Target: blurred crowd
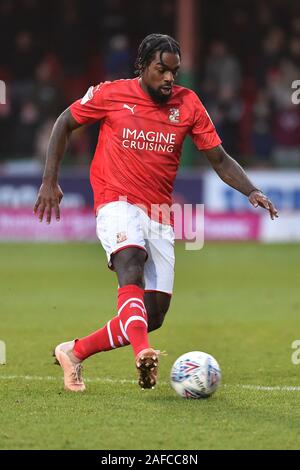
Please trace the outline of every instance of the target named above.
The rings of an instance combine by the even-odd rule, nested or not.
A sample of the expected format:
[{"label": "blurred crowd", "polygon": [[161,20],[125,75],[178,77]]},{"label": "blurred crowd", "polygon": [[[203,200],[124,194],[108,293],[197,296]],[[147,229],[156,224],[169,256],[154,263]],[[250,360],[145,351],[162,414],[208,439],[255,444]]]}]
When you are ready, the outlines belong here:
[{"label": "blurred crowd", "polygon": [[205,37],[210,43],[203,67],[202,95],[227,149],[235,155],[243,155],[246,164],[260,166],[300,166],[300,106],[292,103],[292,83],[300,78],[300,2],[288,0],[251,1],[249,2],[226,1],[217,6],[204,9],[205,21]]},{"label": "blurred crowd", "polygon": [[[133,76],[133,66],[139,41],[149,32],[164,32],[176,36],[176,0],[154,0],[147,2],[112,0],[42,0],[0,0],[0,79],[7,83],[7,106],[0,105],[0,161],[15,159],[44,159],[50,132],[57,116],[73,101],[83,95],[88,87],[101,81]],[[292,103],[292,82],[300,79],[300,4],[295,0],[223,0],[202,0],[201,7],[197,9],[198,25],[197,53],[195,66],[196,76],[196,90],[204,102],[222,138],[225,148],[235,156],[240,156],[246,165],[263,167],[300,165],[300,106]],[[66,162],[85,166],[90,160],[98,131],[97,125],[84,132],[76,132],[68,152]]]}]

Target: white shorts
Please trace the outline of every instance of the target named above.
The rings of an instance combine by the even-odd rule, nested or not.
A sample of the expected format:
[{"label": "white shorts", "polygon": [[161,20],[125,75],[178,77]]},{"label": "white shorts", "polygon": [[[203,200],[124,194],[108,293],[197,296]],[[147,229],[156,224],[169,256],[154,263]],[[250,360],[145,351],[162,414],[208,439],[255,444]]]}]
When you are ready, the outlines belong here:
[{"label": "white shorts", "polygon": [[112,267],[111,256],[117,252],[125,248],[134,246],[142,248],[146,251],[148,256],[144,268],[145,291],[159,291],[171,294],[173,290],[175,258],[174,251],[174,232],[172,226],[159,223],[150,219],[148,215],[139,207],[124,201],[115,201],[107,204],[100,208],[97,215],[97,235],[107,255],[109,267]]}]

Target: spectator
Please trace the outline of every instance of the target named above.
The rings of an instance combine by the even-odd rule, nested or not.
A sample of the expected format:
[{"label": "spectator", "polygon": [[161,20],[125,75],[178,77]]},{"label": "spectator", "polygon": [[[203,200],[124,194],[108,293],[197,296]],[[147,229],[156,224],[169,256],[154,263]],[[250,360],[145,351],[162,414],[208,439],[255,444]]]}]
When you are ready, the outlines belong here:
[{"label": "spectator", "polygon": [[236,154],[238,150],[236,137],[238,124],[241,114],[240,92],[241,78],[241,71],[237,60],[233,55],[229,53],[225,43],[220,41],[217,41],[212,44],[205,71],[204,88],[206,95],[205,99],[208,109],[211,114],[220,135],[230,153]]},{"label": "spectator", "polygon": [[[119,0],[89,0],[88,4],[83,0],[64,0],[60,2],[31,0],[1,0],[0,5],[0,79],[7,81],[10,98],[7,106],[0,108],[0,160],[7,159],[24,151],[27,157],[37,154],[42,157],[43,142],[49,123],[67,105],[85,93],[88,86],[106,80],[133,75],[131,55],[131,48],[146,31],[160,30],[174,35],[176,15],[175,1],[169,0],[152,0],[150,4],[136,1],[126,2]],[[242,158],[254,152],[254,158],[245,160],[251,163],[285,165],[297,164],[300,146],[296,136],[298,129],[298,113],[296,105],[291,106],[291,82],[300,79],[300,11],[297,2],[286,0],[255,0],[242,6],[240,0],[230,0],[230,11],[226,3],[207,1],[199,11],[202,17],[194,19],[199,26],[199,43],[201,47],[201,68],[195,82],[228,150]],[[92,127],[84,141],[79,134],[70,150],[79,157],[69,158],[71,162],[82,162],[81,155],[91,155],[95,140]]]},{"label": "spectator", "polygon": [[252,143],[254,152],[258,159],[259,166],[268,166],[272,152],[273,147],[272,124],[272,111],[270,98],[266,90],[259,90],[253,109],[253,124]]}]

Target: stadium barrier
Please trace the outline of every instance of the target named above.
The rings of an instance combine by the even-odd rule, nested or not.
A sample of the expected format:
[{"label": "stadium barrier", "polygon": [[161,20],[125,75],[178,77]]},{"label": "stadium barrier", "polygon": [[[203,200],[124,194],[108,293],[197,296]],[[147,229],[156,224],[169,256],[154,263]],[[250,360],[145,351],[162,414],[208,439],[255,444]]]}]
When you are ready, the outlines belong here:
[{"label": "stadium barrier", "polygon": [[[195,205],[204,202],[205,206],[204,240],[246,241],[250,240],[268,242],[300,242],[300,172],[276,171],[248,172],[250,178],[270,196],[280,212],[280,218],[272,222],[265,210],[252,208],[246,198],[223,183],[213,172],[208,171],[200,175],[179,175],[175,185],[174,200],[178,205]],[[55,220],[49,225],[39,223],[32,210],[40,183],[40,177],[0,177],[0,241],[96,241],[95,217],[92,207],[92,195],[88,176],[67,175],[61,178],[64,195],[62,206],[62,218],[58,224]],[[195,211],[185,211],[182,226],[195,227]],[[180,224],[175,224],[176,238],[187,240]]]}]

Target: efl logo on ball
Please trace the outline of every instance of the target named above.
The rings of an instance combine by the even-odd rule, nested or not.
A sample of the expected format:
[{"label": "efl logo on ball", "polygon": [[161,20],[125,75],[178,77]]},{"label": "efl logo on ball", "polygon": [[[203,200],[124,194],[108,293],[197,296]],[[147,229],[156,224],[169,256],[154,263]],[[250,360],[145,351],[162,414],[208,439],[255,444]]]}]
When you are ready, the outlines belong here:
[{"label": "efl logo on ball", "polygon": [[216,391],[220,384],[221,378],[221,371],[218,363],[213,356],[203,352],[197,351],[193,351],[180,356],[175,362],[171,371],[171,385],[178,395],[184,398],[207,398],[213,394]]}]

